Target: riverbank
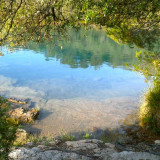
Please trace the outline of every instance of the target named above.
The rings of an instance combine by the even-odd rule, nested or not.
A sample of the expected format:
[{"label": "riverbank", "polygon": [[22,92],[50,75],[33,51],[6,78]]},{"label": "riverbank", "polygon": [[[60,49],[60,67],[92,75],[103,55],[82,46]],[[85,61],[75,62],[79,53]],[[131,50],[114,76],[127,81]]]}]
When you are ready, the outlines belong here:
[{"label": "riverbank", "polygon": [[[83,139],[75,141],[74,138],[70,135],[62,137],[62,136],[55,138],[50,137],[46,138],[39,137],[30,139],[27,143],[21,146],[15,146],[10,154],[10,158],[22,160],[32,159],[36,160],[40,159],[43,160],[56,159],[54,160],[61,159],[72,159],[72,160],[76,159],[90,160],[94,159],[101,160],[137,160],[141,159],[160,160],[160,140],[154,140],[159,137],[154,137],[146,133],[142,132],[141,128],[135,125],[136,126],[128,126],[125,130],[124,134],[114,135],[110,136],[106,135],[105,141],[103,140],[93,139],[90,137],[83,137]],[[113,143],[109,143],[110,140]]]},{"label": "riverbank", "polygon": [[[63,134],[58,137],[42,137],[33,135],[28,133],[23,129],[18,129],[16,135],[16,139],[10,153],[10,157],[14,159],[24,160],[31,159],[40,159],[44,160],[49,159],[87,159],[104,159],[111,160],[109,159],[117,160],[121,159],[124,160],[128,160],[129,158],[136,159],[152,159],[156,160],[160,159],[160,140],[159,142],[160,137],[151,134],[141,128],[138,124],[124,125],[115,131],[109,130],[105,131],[98,141],[98,139],[94,139],[94,133],[85,133],[81,134],[78,138],[74,135],[70,134]],[[9,113],[12,118],[18,119],[19,123],[23,125],[27,123],[29,124],[33,124],[34,120],[38,117],[40,110],[35,108],[31,108],[31,102],[27,102],[27,100],[19,100],[11,98],[7,102],[9,101],[11,109]]]}]

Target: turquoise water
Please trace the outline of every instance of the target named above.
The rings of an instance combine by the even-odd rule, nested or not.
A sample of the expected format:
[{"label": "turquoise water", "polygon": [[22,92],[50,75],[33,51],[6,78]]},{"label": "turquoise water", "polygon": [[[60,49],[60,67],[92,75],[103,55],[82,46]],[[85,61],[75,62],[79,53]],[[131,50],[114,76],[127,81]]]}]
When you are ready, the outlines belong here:
[{"label": "turquoise water", "polygon": [[125,45],[120,45],[116,43],[111,39],[106,36],[105,32],[93,30],[87,31],[83,29],[79,31],[70,30],[68,39],[58,40],[56,38],[51,42],[36,43],[32,42],[28,43],[26,47],[22,48],[17,48],[13,51],[9,51],[3,47],[1,52],[5,55],[0,57],[0,95],[8,97],[25,98],[31,99],[35,104],[41,108],[41,114],[38,121],[31,127],[43,134],[49,134],[58,135],[60,130],[63,129],[67,132],[76,132],[80,130],[87,130],[96,127],[103,129],[112,126],[117,127],[117,123],[131,113],[136,110],[140,97],[147,86],[144,81],[144,77],[137,73],[132,71],[132,65],[138,63],[135,57],[136,49]]}]

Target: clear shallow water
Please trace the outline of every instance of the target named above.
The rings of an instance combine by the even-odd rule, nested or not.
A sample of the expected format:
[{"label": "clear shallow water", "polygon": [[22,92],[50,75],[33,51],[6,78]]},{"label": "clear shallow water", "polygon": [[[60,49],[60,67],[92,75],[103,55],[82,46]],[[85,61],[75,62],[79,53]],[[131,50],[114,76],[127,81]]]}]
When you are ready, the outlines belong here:
[{"label": "clear shallow water", "polygon": [[[33,132],[37,132],[37,131],[43,135],[52,135],[57,136],[63,130],[70,133],[74,132],[91,130],[96,127],[101,129],[118,127],[121,120],[125,119],[127,115],[135,111],[139,101],[140,96],[146,87],[143,77],[132,71],[132,65],[137,63],[135,56],[136,49],[132,48],[132,49],[125,45],[119,45],[105,35],[103,31],[92,30],[87,32],[82,29],[78,32],[70,30],[70,41],[67,40],[50,42],[45,42],[41,44],[30,42],[26,47],[10,52],[3,48],[2,51],[5,55],[0,57],[0,94],[3,96],[21,98],[30,98],[35,104],[41,108],[41,114],[38,121],[31,127],[29,127]],[[127,62],[128,67],[125,66]]]}]

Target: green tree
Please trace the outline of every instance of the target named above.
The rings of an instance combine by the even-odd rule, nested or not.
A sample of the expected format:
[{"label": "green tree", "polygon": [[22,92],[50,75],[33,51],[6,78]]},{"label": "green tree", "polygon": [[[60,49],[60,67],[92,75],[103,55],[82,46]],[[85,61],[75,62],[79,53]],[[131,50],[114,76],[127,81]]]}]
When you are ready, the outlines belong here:
[{"label": "green tree", "polygon": [[28,0],[0,0],[0,41],[1,45],[5,43],[9,43],[12,45],[19,44],[25,44],[26,41],[31,40],[41,41],[43,39],[53,38],[53,36],[59,31],[62,35],[68,25],[76,27],[80,25],[86,24],[96,24],[101,25],[106,27],[108,34],[113,35],[118,39],[121,39],[122,42],[132,42],[136,43],[137,37],[139,34],[139,30],[146,31],[157,28],[159,26],[160,18],[160,5],[159,0],[150,0],[146,1],[142,0],[101,0],[88,0],[84,1],[80,0],[35,0],[36,1]]}]

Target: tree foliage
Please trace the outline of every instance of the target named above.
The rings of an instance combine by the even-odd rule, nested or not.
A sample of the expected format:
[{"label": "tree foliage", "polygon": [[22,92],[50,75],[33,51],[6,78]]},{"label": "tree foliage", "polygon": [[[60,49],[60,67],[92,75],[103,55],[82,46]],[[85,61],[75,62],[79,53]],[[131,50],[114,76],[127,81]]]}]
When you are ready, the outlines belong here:
[{"label": "tree foliage", "polygon": [[[1,7],[0,16],[0,41],[1,45],[5,43],[11,43],[11,46],[15,44],[25,44],[25,42],[31,40],[40,41],[41,39],[45,39],[52,38],[55,33],[55,31],[62,32],[65,28],[65,26],[69,24],[68,23],[72,24],[72,21],[76,20],[75,19],[72,15],[68,13],[70,8],[69,3],[67,3],[67,1],[63,2],[63,0],[34,0],[36,1],[30,0],[1,0],[0,3],[0,9]],[[65,6],[65,8],[62,7]]]},{"label": "tree foliage", "polygon": [[85,0],[87,1],[79,0],[15,0],[0,0],[0,44],[9,43],[12,45],[15,44],[25,44],[26,41],[31,40],[41,41],[43,39],[53,38],[53,37],[57,32],[64,33],[66,26],[72,26],[77,27],[80,25],[94,24],[104,26],[108,29],[107,30],[108,34],[112,35],[123,42],[134,42],[140,44],[136,42],[140,35],[143,35],[149,30],[157,28],[160,22],[160,5],[159,0],[150,0],[146,1],[142,0],[101,0]]}]

